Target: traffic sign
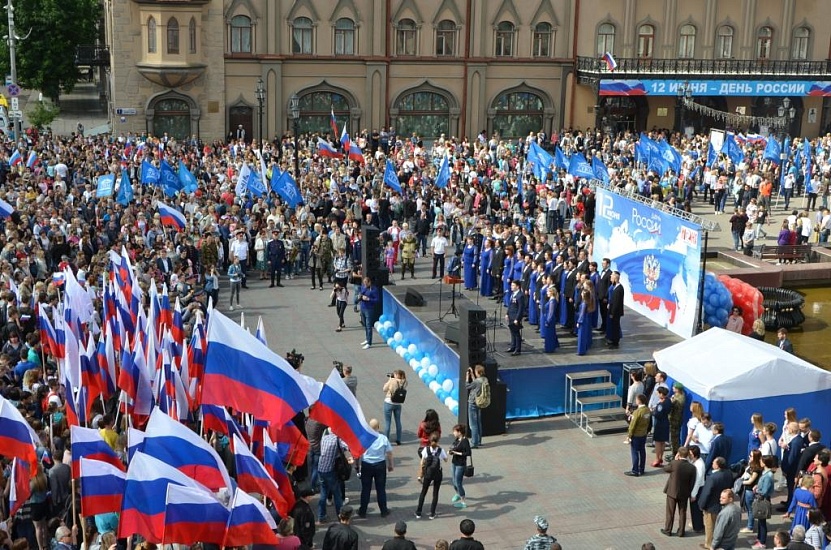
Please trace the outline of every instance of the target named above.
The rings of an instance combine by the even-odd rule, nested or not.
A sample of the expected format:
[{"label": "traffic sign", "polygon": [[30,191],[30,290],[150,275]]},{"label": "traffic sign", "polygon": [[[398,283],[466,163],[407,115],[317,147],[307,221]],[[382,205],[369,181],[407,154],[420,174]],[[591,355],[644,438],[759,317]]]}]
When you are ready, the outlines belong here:
[{"label": "traffic sign", "polygon": [[7,90],[10,96],[15,97],[20,95],[20,88],[16,84],[12,83],[7,86]]},{"label": "traffic sign", "polygon": [[19,110],[19,98],[17,97],[12,97],[11,100],[11,110],[15,110],[13,111]]},{"label": "traffic sign", "polygon": [[12,76],[10,75],[6,75],[5,78],[5,85],[8,86],[12,84],[13,82]]},{"label": "traffic sign", "polygon": [[23,117],[23,112],[19,110],[11,110],[10,112],[9,110],[9,115],[11,118],[15,118],[22,119]]}]

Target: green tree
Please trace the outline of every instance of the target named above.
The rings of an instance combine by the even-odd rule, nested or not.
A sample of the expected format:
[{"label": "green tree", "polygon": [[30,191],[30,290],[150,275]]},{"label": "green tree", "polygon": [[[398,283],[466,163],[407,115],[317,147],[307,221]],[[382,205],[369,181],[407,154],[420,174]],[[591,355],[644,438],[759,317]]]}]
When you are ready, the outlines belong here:
[{"label": "green tree", "polygon": [[[13,0],[17,36],[26,38],[17,43],[17,82],[25,88],[41,90],[44,95],[57,103],[61,93],[71,93],[80,73],[75,65],[75,53],[78,45],[95,44],[99,33],[98,27],[101,20],[101,8],[98,0]],[[2,40],[0,64],[5,74],[10,74],[8,44]]]},{"label": "green tree", "polygon": [[39,129],[43,129],[49,125],[56,119],[60,112],[59,108],[50,102],[43,101],[35,102],[34,107],[27,111],[27,118],[31,126]]}]

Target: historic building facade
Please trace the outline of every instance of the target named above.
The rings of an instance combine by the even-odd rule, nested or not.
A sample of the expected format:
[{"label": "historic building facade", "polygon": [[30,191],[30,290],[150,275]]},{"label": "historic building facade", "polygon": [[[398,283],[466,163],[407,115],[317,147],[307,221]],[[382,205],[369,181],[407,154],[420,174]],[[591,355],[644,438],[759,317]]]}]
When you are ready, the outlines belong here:
[{"label": "historic building facade", "polygon": [[258,79],[263,85],[262,134],[269,139],[292,129],[288,103],[294,93],[300,98],[300,129],[325,132],[332,109],[339,124],[353,133],[392,125],[401,136],[415,132],[429,139],[443,134],[474,137],[482,130],[512,138],[542,129],[551,134],[566,121],[569,74],[573,66],[574,0],[306,0],[106,0],[107,40],[113,57],[108,92],[113,110],[114,132],[141,131],[179,136],[198,134],[203,140],[225,137],[242,125],[248,138],[259,136]]}]

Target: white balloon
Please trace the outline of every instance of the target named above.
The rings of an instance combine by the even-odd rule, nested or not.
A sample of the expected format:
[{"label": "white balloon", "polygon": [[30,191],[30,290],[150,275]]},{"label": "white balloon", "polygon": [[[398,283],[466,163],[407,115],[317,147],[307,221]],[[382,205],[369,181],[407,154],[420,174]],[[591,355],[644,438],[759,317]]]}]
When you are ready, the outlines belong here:
[{"label": "white balloon", "polygon": [[419,364],[419,363],[416,359],[412,358],[414,359],[410,359],[409,364],[412,369],[415,370],[418,368]]},{"label": "white balloon", "polygon": [[374,323],[374,328],[379,332],[381,331],[383,327],[379,320]]},{"label": "white balloon", "polygon": [[435,377],[438,373],[438,368],[435,364],[431,364],[428,368],[428,371],[431,377]]},{"label": "white balloon", "polygon": [[430,361],[429,357],[426,356],[421,359],[420,363],[422,367],[427,368],[429,367],[431,362]]},{"label": "white balloon", "polygon": [[416,370],[416,374],[420,379],[425,370],[424,368],[419,366],[420,367]]},{"label": "white balloon", "polygon": [[395,349],[395,351],[398,355],[403,357],[403,355],[405,352],[406,351],[404,347],[400,345],[398,345]]},{"label": "white balloon", "polygon": [[440,385],[437,381],[433,380],[428,385],[429,389],[435,393],[441,389]]},{"label": "white balloon", "polygon": [[394,343],[394,339],[391,337],[387,339],[386,342],[388,346],[393,347]]},{"label": "white balloon", "polygon": [[393,336],[394,340],[397,342],[401,342],[403,339],[403,335],[400,331],[396,331]]},{"label": "white balloon", "polygon": [[442,382],[442,387],[445,391],[450,392],[452,391],[454,385],[452,380],[450,379],[445,379],[443,383]]},{"label": "white balloon", "polygon": [[414,354],[417,352],[417,348],[416,344],[412,343],[408,345],[408,350],[410,354]]},{"label": "white balloon", "polygon": [[452,397],[448,396],[444,401],[445,406],[451,409],[453,408],[454,401]]}]

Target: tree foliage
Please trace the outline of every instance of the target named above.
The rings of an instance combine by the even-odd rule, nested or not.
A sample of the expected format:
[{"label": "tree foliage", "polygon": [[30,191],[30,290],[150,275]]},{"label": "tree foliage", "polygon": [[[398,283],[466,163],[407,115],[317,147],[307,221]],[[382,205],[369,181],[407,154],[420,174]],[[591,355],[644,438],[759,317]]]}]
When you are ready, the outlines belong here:
[{"label": "tree foliage", "polygon": [[[57,102],[60,94],[71,92],[80,74],[75,64],[76,46],[95,43],[99,33],[99,24],[101,20],[101,9],[98,0],[14,0],[16,36],[26,39],[17,42],[17,82],[25,88],[40,90],[46,96]],[[6,74],[10,74],[10,66],[8,44],[3,40],[1,48],[3,54],[0,58],[0,65]]]},{"label": "tree foliage", "polygon": [[49,125],[58,117],[60,110],[57,106],[45,101],[34,102],[34,107],[27,111],[27,117],[30,124],[32,126],[39,129],[43,129]]}]

